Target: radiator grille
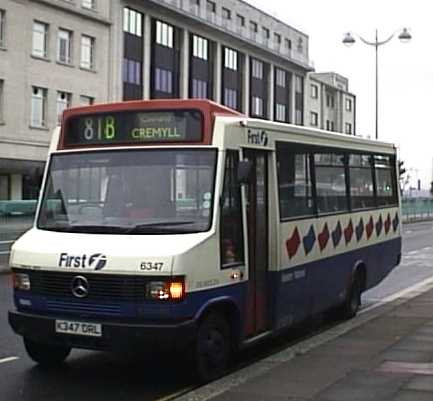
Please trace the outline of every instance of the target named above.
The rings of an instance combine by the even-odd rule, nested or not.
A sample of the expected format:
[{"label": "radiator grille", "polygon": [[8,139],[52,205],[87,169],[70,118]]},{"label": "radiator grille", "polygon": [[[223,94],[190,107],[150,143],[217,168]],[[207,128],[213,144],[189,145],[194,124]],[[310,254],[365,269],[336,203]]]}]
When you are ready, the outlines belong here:
[{"label": "radiator grille", "polygon": [[142,277],[122,275],[113,275],[89,273],[70,273],[39,271],[33,271],[30,275],[32,293],[49,297],[79,300],[72,294],[72,280],[78,275],[86,278],[88,283],[88,295],[81,301],[106,301],[119,302],[140,302],[144,301],[146,278]]}]

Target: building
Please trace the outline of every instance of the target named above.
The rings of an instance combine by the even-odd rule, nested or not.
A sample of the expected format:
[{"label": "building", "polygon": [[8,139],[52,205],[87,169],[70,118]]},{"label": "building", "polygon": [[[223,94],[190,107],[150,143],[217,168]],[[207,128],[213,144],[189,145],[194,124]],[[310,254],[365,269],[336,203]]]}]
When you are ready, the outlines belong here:
[{"label": "building", "polygon": [[305,125],[322,129],[339,132],[351,135],[356,135],[356,126],[355,122],[356,114],[356,99],[355,95],[349,92],[348,83],[348,79],[334,72],[326,73],[309,73],[307,76],[306,95],[305,97],[306,109],[309,114],[305,116]]},{"label": "building", "polygon": [[[307,79],[318,84],[321,93],[347,93],[347,80],[336,75],[346,83],[345,89],[326,81],[326,77],[307,75],[314,70],[309,58],[309,39],[307,35],[241,0],[116,0],[108,1],[86,0],[3,0],[0,6],[0,199],[28,199],[36,196],[52,129],[59,123],[59,117],[65,107],[98,102],[158,98],[209,98],[254,117],[304,125],[310,121],[310,112],[304,108],[315,107],[314,102],[307,101]],[[335,112],[335,128],[345,125],[345,117],[338,119],[341,112]],[[319,110],[320,121],[325,121],[325,110]]]},{"label": "building", "polygon": [[42,173],[52,130],[57,125],[62,111],[67,107],[109,99],[109,82],[110,71],[106,56],[109,52],[109,37],[111,26],[108,6],[109,2],[98,1],[98,12],[92,9],[94,2],[90,0],[70,1],[21,1],[3,0],[0,4],[0,199],[31,199],[37,196]]}]

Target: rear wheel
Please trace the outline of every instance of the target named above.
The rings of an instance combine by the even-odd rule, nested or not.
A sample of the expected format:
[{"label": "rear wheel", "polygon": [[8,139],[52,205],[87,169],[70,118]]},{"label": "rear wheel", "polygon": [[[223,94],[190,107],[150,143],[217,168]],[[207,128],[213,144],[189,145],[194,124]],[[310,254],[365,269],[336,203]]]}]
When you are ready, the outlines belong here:
[{"label": "rear wheel", "polygon": [[63,363],[70,353],[71,349],[70,347],[57,346],[35,342],[24,337],[24,344],[27,352],[30,358],[42,366],[47,367],[54,367],[59,365]]},{"label": "rear wheel", "polygon": [[228,365],[231,354],[231,341],[230,328],[226,319],[218,313],[211,313],[202,321],[198,329],[195,347],[195,360],[197,375],[201,382],[208,382],[221,376],[225,371]]},{"label": "rear wheel", "polygon": [[361,305],[361,295],[362,291],[361,276],[357,271],[354,277],[346,299],[344,303],[341,308],[341,312],[340,314],[343,319],[349,319],[354,317],[358,312]]}]

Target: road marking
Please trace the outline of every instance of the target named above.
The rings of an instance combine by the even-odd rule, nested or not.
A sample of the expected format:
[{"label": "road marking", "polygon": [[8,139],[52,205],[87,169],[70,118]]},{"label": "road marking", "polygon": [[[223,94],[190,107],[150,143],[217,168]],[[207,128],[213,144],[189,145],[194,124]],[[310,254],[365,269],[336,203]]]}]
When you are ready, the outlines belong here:
[{"label": "road marking", "polygon": [[0,255],[5,255],[10,254],[10,251],[2,251],[1,250]]},{"label": "road marking", "polygon": [[416,294],[411,294],[410,299],[417,295],[429,289],[433,282],[433,276],[426,279],[409,287],[388,296],[382,299],[376,301],[376,303],[367,307],[359,312],[359,314],[365,313],[376,308],[385,304],[393,301],[399,298],[404,298],[407,294],[414,293]]},{"label": "road marking", "polygon": [[19,357],[13,356],[12,357],[8,357],[1,359],[0,360],[0,364],[14,361],[19,359]]}]

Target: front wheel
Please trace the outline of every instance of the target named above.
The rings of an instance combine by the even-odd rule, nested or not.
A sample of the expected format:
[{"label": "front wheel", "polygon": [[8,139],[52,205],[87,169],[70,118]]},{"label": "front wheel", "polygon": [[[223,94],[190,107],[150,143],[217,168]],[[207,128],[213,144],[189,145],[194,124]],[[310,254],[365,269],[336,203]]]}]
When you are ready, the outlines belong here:
[{"label": "front wheel", "polygon": [[198,378],[202,382],[208,382],[221,376],[225,371],[228,365],[231,354],[231,338],[229,325],[224,317],[216,313],[211,313],[202,321],[198,329],[195,347],[195,361]]},{"label": "front wheel", "polygon": [[69,354],[70,354],[71,348],[67,347],[57,346],[35,342],[24,337],[24,342],[25,348],[30,358],[42,366],[47,367],[54,367],[62,364]]}]

